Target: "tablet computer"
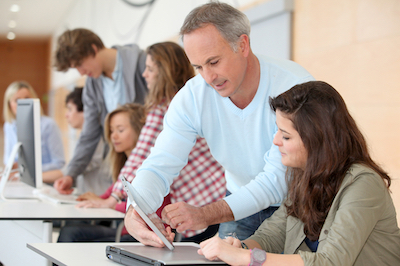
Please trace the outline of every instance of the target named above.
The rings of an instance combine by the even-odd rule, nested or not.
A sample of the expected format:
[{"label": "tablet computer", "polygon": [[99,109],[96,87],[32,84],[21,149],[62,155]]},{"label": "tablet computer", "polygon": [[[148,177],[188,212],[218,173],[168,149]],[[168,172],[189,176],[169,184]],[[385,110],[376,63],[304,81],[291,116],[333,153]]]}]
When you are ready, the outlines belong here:
[{"label": "tablet computer", "polygon": [[151,211],[151,209],[148,205],[140,195],[140,194],[136,192],[132,184],[127,181],[123,175],[121,178],[124,188],[133,207],[150,228],[151,228],[162,241],[169,250],[174,250],[174,245],[165,237],[167,234],[164,224],[160,218],[155,212]]}]

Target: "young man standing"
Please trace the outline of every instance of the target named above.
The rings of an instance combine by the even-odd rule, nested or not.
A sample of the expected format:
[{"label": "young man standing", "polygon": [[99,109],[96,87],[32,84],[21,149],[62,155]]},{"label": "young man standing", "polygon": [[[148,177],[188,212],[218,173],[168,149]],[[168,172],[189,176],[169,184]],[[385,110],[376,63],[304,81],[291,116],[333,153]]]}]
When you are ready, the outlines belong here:
[{"label": "young man standing", "polygon": [[[204,228],[211,224],[220,223],[219,234],[222,238],[228,234],[235,232],[239,239],[244,239],[253,234],[260,224],[275,211],[286,195],[285,168],[282,164],[280,151],[272,142],[277,129],[274,115],[269,106],[269,96],[276,96],[297,84],[314,79],[304,68],[291,61],[272,58],[253,54],[249,44],[250,24],[248,18],[241,12],[225,3],[212,2],[194,9],[186,18],[181,30],[185,50],[190,61],[200,74],[187,82],[174,98],[164,119],[164,129],[159,136],[151,154],[138,170],[132,184],[155,210],[162,202],[163,195],[168,193],[169,185],[185,163],[189,152],[197,135],[205,138],[215,159],[224,167],[228,193],[224,199],[201,207],[195,207],[181,202],[165,206],[162,219],[180,232],[189,229],[197,229]],[[164,246],[154,233],[149,231],[131,206],[125,218],[125,226],[136,239],[147,245]]]},{"label": "young man standing", "polygon": [[111,48],[106,48],[100,38],[90,30],[80,28],[72,30],[66,30],[58,39],[55,60],[55,65],[58,71],[65,71],[71,68],[76,68],[81,75],[87,75],[86,83],[83,91],[84,119],[85,119],[82,131],[75,149],[73,157],[67,167],[67,175],[57,180],[53,185],[60,193],[67,194],[72,192],[72,187],[78,175],[83,173],[90,161],[96,149],[98,143],[103,136],[103,129],[105,116],[119,105],[132,102],[143,103],[147,92],[147,87],[145,81],[141,75],[145,68],[146,54],[137,45],[115,46]]}]

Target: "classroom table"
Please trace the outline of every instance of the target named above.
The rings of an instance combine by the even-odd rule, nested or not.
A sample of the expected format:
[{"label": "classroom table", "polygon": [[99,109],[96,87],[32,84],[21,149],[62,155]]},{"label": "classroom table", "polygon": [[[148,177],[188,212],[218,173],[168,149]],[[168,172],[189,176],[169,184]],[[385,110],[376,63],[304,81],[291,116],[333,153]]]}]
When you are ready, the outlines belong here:
[{"label": "classroom table", "polygon": [[[125,242],[118,243],[110,242],[105,242],[101,243],[28,243],[26,247],[41,255],[50,261],[60,266],[72,265],[75,266],[85,266],[89,265],[104,266],[112,266],[123,265],[110,260],[106,256],[106,249],[107,245],[142,245],[141,243]],[[185,245],[199,245],[192,243],[174,242],[174,246]]]},{"label": "classroom table", "polygon": [[123,220],[125,214],[108,208],[78,208],[71,204],[55,204],[47,201],[31,200],[9,200],[7,201],[0,201],[0,260],[5,266],[32,265],[51,265],[51,262],[26,247],[27,243],[52,243],[52,237],[53,221],[62,220]]}]

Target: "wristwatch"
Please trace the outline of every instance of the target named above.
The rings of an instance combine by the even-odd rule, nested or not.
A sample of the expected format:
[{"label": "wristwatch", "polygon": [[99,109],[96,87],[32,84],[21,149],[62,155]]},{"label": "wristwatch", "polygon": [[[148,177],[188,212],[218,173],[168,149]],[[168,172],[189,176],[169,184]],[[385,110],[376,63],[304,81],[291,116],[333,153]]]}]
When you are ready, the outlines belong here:
[{"label": "wristwatch", "polygon": [[263,250],[256,248],[252,249],[251,250],[251,261],[249,265],[250,266],[260,266],[265,262],[266,258],[266,252]]},{"label": "wristwatch", "polygon": [[117,203],[121,203],[121,199],[120,198],[117,194],[113,193],[110,194],[112,195],[109,195],[116,199]]}]

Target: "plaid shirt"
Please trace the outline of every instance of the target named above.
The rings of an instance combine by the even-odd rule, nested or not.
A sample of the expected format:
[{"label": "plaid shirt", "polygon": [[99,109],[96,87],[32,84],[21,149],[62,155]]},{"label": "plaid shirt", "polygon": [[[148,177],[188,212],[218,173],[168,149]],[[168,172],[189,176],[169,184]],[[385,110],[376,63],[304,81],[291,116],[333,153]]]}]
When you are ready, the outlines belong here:
[{"label": "plaid shirt", "polygon": [[[205,139],[198,137],[196,142],[188,158],[188,163],[181,171],[179,176],[175,179],[170,188],[171,203],[183,201],[194,206],[202,206],[221,199],[225,196],[226,190],[224,174],[224,170],[220,164],[212,157]],[[130,183],[136,175],[137,170],[150,153],[150,149],[154,146],[157,137],[163,128],[163,118],[169,106],[158,105],[147,114],[146,122],[140,133],[137,143],[121,171],[118,179],[113,188],[113,192],[118,192],[126,197],[120,178],[123,174]],[[205,230],[188,230],[182,233],[183,237],[190,237],[199,234]]]}]

